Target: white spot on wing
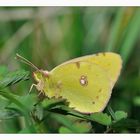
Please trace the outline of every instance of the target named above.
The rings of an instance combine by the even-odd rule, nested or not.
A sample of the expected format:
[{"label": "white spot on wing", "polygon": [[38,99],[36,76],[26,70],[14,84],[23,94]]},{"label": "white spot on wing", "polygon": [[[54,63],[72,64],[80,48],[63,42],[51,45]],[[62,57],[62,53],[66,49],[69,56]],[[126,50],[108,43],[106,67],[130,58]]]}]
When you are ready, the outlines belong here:
[{"label": "white spot on wing", "polygon": [[87,86],[88,82],[87,77],[85,76],[81,76],[80,80],[80,84],[83,86]]}]

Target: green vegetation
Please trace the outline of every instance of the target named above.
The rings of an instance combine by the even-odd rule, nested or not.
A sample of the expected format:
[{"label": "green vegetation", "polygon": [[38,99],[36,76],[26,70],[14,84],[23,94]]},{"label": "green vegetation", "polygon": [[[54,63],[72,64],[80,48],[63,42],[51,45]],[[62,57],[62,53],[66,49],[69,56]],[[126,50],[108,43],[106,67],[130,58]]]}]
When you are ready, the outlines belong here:
[{"label": "green vegetation", "polygon": [[[125,8],[107,8],[103,7],[99,8],[91,7],[51,7],[23,8],[0,8],[0,133],[139,133],[140,131],[140,51],[140,17],[140,9],[131,7]],[[61,63],[70,59],[81,56],[106,51],[111,51],[121,54],[123,61],[123,68],[119,79],[113,90],[112,96],[106,109],[101,113],[89,114],[81,114],[66,106],[62,100],[48,99],[43,99],[43,97],[38,95],[38,91],[34,88],[29,95],[29,91],[31,84],[36,82],[32,78],[33,69],[26,65],[21,63],[15,59],[16,53],[18,53],[28,59],[40,68],[50,70]]]}]

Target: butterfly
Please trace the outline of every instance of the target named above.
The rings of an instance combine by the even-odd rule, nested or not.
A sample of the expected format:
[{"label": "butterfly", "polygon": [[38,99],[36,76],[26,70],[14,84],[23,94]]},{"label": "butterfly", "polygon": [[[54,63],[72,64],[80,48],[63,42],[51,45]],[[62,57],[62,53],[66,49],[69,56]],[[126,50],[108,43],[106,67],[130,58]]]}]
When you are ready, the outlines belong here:
[{"label": "butterfly", "polygon": [[31,85],[36,87],[38,91],[43,93],[49,98],[53,98],[51,97],[66,99],[69,104],[68,106],[79,112],[84,113],[92,113],[99,112],[103,111],[107,104],[111,96],[112,90],[120,74],[120,73],[122,66],[122,60],[120,55],[116,53],[110,52],[106,52],[102,53],[99,53],[91,55],[88,55],[70,60],[63,63],[57,66],[53,69],[50,71],[38,69],[36,66],[26,59],[21,56],[17,54],[17,58],[21,59],[22,61],[35,68],[36,70],[37,71],[33,72],[33,77],[37,83],[38,84]]}]

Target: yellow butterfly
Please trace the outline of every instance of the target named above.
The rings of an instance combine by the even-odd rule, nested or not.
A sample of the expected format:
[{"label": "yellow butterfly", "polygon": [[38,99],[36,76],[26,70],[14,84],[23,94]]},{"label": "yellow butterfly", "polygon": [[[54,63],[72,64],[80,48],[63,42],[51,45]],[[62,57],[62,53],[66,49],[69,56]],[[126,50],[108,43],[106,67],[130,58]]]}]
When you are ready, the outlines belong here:
[{"label": "yellow butterfly", "polygon": [[36,66],[24,58],[17,54],[17,58],[19,58],[26,63],[30,65],[36,69],[36,71],[32,73],[34,78],[37,82],[37,84],[33,84],[32,87],[34,86],[36,87],[38,91],[42,92],[47,96],[50,98],[55,97],[55,98],[59,98],[61,97],[69,102],[69,107],[73,108],[77,111],[84,113],[88,113],[101,112],[106,106],[110,98],[113,86],[117,80],[121,70],[122,66],[122,61],[120,55],[111,52],[108,52],[104,53],[100,53],[93,55],[89,55],[73,59],[69,61],[65,62],[51,70],[52,71],[42,70],[38,69]]}]

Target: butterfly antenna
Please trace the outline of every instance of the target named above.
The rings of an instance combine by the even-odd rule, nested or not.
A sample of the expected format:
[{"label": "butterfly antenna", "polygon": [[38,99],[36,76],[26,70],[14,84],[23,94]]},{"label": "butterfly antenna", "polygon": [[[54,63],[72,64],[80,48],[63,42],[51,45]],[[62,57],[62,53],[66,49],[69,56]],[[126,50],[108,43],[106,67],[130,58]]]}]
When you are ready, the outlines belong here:
[{"label": "butterfly antenna", "polygon": [[40,71],[37,66],[36,66],[28,60],[20,55],[18,54],[16,54],[16,59],[17,59],[26,64],[34,68],[35,70]]}]

